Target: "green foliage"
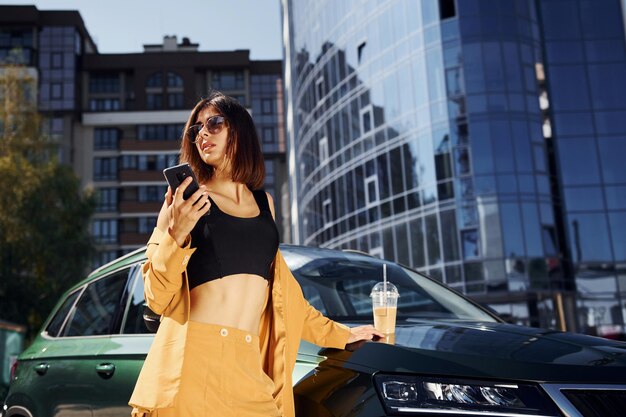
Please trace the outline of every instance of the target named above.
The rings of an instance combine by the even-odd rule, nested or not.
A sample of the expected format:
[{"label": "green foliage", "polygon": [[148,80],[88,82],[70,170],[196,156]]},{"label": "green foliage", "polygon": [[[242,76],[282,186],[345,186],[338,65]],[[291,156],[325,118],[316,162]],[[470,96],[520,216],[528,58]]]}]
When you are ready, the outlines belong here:
[{"label": "green foliage", "polygon": [[61,164],[54,158],[56,145],[42,132],[40,118],[33,102],[23,95],[32,87],[33,81],[21,66],[4,67],[0,75],[0,296],[0,319],[28,325],[28,339],[37,331],[63,292],[85,275],[94,248],[88,232],[89,220],[95,206],[95,200],[91,194],[82,192],[79,181],[70,167]]}]

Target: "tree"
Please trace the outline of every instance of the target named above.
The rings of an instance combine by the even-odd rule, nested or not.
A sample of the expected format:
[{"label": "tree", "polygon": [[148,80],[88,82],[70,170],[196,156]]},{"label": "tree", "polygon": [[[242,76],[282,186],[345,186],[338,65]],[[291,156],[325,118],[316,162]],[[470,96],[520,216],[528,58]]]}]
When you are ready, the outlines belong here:
[{"label": "tree", "polygon": [[0,69],[0,319],[27,325],[27,339],[33,336],[65,290],[84,276],[94,249],[88,230],[89,220],[96,205],[92,193],[81,191],[79,181],[70,167],[60,163],[56,156],[57,145],[44,133],[42,117],[38,114],[34,97],[35,81],[25,66],[9,65]]}]

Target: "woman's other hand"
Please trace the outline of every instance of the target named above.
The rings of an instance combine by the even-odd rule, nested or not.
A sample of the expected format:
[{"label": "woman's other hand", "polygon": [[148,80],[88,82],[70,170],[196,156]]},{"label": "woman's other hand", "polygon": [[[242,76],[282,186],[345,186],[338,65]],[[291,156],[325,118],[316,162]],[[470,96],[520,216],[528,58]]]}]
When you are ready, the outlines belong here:
[{"label": "woman's other hand", "polygon": [[350,336],[347,343],[351,343],[356,342],[362,340],[372,340],[376,336],[382,338],[386,337],[383,333],[375,329],[373,325],[365,325],[363,326],[359,326],[350,328],[351,335]]},{"label": "woman's other hand", "polygon": [[211,204],[208,199],[208,193],[204,185],[200,186],[199,189],[186,200],[183,199],[183,193],[192,181],[192,177],[187,177],[177,188],[173,195],[169,187],[165,197],[164,208],[166,207],[165,212],[162,219],[161,213],[157,222],[158,226],[166,226],[168,232],[181,248],[184,246],[189,235],[199,218],[208,212]]}]

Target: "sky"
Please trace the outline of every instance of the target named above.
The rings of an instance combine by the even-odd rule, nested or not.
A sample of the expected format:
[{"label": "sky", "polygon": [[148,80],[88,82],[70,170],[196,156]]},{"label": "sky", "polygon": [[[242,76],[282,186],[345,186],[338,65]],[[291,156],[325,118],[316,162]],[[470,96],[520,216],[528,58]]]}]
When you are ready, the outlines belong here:
[{"label": "sky", "polygon": [[161,44],[165,35],[177,35],[179,43],[184,36],[190,38],[191,42],[199,44],[199,51],[228,51],[238,49],[250,49],[250,59],[260,60],[269,59],[282,59],[280,0],[29,0],[0,0],[0,5],[34,5],[40,10],[79,10],[86,27],[98,47],[99,53],[117,53],[142,52],[144,44]]}]

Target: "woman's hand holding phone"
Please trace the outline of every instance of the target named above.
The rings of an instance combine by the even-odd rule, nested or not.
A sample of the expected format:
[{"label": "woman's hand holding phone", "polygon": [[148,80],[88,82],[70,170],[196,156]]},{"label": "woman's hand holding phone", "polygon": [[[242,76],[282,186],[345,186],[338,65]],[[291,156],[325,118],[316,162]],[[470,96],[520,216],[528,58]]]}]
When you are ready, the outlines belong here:
[{"label": "woman's hand holding phone", "polygon": [[177,187],[173,195],[170,186],[165,196],[165,201],[161,213],[165,213],[165,219],[160,216],[157,222],[157,227],[166,229],[181,248],[186,244],[187,239],[198,220],[209,211],[211,204],[208,199],[208,193],[204,185],[200,186],[199,189],[186,200],[183,197],[185,190],[192,182],[194,178],[188,177]]}]

